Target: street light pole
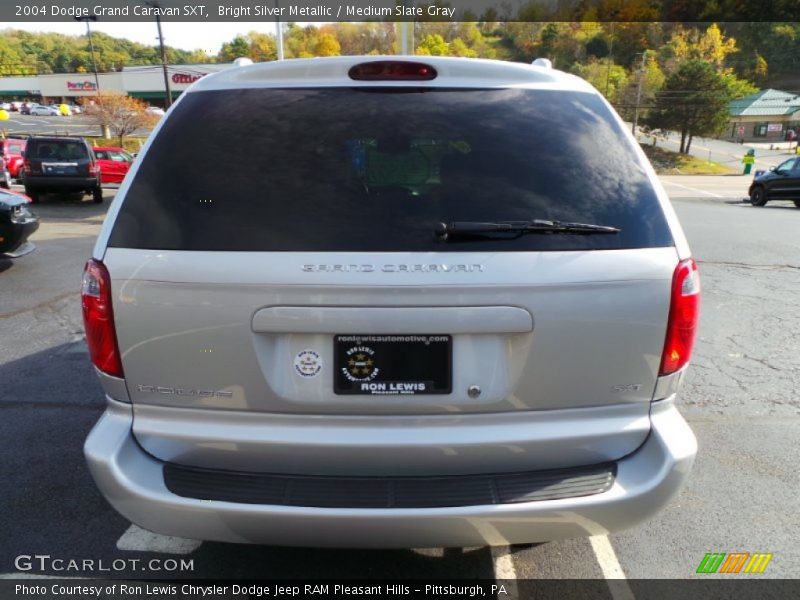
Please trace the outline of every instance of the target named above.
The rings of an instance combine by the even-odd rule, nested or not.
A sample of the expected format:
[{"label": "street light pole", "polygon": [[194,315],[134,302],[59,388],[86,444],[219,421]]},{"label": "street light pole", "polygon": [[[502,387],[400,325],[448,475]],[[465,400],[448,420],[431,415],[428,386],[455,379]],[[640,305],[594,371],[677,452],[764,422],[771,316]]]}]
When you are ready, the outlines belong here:
[{"label": "street light pole", "polygon": [[[279,16],[276,17],[277,49],[277,60],[284,60],[284,53],[283,30],[282,23]],[[278,0],[275,0],[275,5],[276,9],[280,8]],[[276,15],[280,15],[280,10],[276,10],[276,14]]]},{"label": "street light pole", "polygon": [[96,88],[96,93],[99,94],[100,90],[99,80],[92,35],[89,23],[92,21],[97,21],[97,15],[90,15],[88,16],[74,17],[75,20],[79,22],[86,22],[87,36],[89,40],[95,82]]}]

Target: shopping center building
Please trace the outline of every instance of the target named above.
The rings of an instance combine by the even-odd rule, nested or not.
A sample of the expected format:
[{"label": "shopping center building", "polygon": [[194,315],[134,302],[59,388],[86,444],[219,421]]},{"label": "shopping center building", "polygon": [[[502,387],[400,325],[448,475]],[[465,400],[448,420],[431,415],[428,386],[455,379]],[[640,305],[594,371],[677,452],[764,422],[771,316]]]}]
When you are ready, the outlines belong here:
[{"label": "shopping center building", "polygon": [[[28,100],[45,104],[67,102],[73,102],[82,97],[96,95],[99,86],[100,92],[122,93],[137,98],[143,99],[150,104],[164,106],[166,93],[163,69],[161,65],[125,67],[120,71],[95,74],[91,73],[48,74],[30,76],[0,76],[0,101]],[[190,84],[207,74],[231,67],[231,62],[222,64],[207,64],[173,65],[168,66],[168,76],[173,99],[178,97]]]}]

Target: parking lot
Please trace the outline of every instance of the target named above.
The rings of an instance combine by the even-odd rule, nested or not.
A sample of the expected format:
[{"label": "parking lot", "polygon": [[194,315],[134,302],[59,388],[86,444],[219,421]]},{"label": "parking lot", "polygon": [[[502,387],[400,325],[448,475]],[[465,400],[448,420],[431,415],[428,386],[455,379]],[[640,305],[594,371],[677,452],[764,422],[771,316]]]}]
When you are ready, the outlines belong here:
[{"label": "parking lot", "polygon": [[[74,115],[68,117],[58,116],[40,116],[24,115],[17,112],[10,112],[8,121],[0,121],[0,130],[4,130],[10,135],[19,135],[23,134],[36,135],[64,135],[87,136],[101,136],[101,130],[93,118],[84,114]],[[146,135],[149,130],[144,129],[135,131],[135,135]]]},{"label": "parking lot", "polygon": [[692,578],[706,552],[766,552],[775,554],[762,578],[791,578],[800,573],[800,546],[798,542],[800,435],[800,308],[800,211],[790,202],[775,202],[757,209],[742,201],[749,179],[739,176],[693,177],[663,177],[701,269],[703,290],[701,326],[695,357],[682,392],[681,409],[698,437],[699,454],[688,485],[654,521],[614,535],[511,548],[433,549],[394,551],[347,551],[203,543],[151,535],[131,525],[108,506],[91,481],[82,456],[82,442],[103,409],[102,394],[85,351],[78,295],[81,271],[115,190],[106,189],[106,202],[48,199],[36,208],[42,225],[32,239],[39,249],[15,262],[0,259],[0,470],[5,483],[0,501],[0,576],[16,576],[15,558],[20,555],[47,554],[57,558],[117,559],[193,558],[193,571],[172,573],[129,567],[114,576],[330,578],[366,577],[387,578]]}]

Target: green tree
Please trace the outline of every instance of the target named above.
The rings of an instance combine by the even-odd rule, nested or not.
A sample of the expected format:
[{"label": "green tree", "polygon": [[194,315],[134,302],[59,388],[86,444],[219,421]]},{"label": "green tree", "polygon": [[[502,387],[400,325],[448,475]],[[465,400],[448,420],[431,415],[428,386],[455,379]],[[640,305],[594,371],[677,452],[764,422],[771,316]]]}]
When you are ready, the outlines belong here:
[{"label": "green tree", "polygon": [[450,43],[449,48],[450,55],[460,57],[468,57],[473,58],[478,56],[478,53],[474,50],[468,47],[466,43],[460,38],[456,38]]},{"label": "green tree", "polygon": [[220,62],[231,62],[237,58],[242,57],[249,57],[250,45],[248,39],[241,35],[237,35],[234,39],[229,42],[223,43],[218,54],[218,58]]},{"label": "green tree", "polygon": [[0,36],[0,75],[20,75],[29,73],[29,67],[23,63],[22,59],[14,47]]},{"label": "green tree", "polygon": [[593,56],[597,58],[604,58],[608,56],[610,52],[609,42],[604,38],[606,37],[598,35],[591,38],[585,45],[586,52],[588,56]]},{"label": "green tree", "polygon": [[628,83],[628,75],[624,67],[614,64],[608,60],[599,61],[597,60],[591,60],[586,64],[576,64],[573,69],[573,73],[585,79],[596,88],[612,103],[618,103],[621,99],[622,93]]},{"label": "green tree", "polygon": [[416,54],[421,55],[444,56],[448,56],[450,53],[449,45],[440,34],[428,34],[423,39],[416,49]]},{"label": "green tree", "polygon": [[643,121],[650,129],[665,131],[677,131],[681,133],[680,152],[688,154],[693,137],[720,134],[728,124],[728,104],[731,98],[730,85],[723,74],[719,73],[711,64],[699,59],[691,59],[680,65],[675,72],[668,76],[663,89],[657,93],[655,106]]}]

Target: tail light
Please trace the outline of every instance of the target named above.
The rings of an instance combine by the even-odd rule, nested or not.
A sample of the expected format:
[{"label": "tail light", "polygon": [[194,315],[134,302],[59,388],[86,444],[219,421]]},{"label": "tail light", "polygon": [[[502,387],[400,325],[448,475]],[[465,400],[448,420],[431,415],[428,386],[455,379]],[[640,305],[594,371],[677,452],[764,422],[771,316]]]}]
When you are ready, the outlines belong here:
[{"label": "tail light", "polygon": [[672,286],[671,301],[666,336],[659,375],[662,376],[671,374],[679,370],[689,362],[694,345],[699,317],[700,291],[700,280],[696,262],[692,259],[688,259],[679,263],[674,272]]},{"label": "tail light", "polygon": [[31,173],[31,165],[29,160],[25,159],[23,163],[22,168],[25,174],[27,174]]},{"label": "tail light", "polygon": [[124,377],[122,369],[113,316],[110,279],[109,273],[102,262],[92,259],[87,262],[84,270],[81,293],[83,314],[87,343],[93,364],[101,371],[109,375],[120,378]]}]

